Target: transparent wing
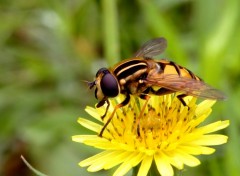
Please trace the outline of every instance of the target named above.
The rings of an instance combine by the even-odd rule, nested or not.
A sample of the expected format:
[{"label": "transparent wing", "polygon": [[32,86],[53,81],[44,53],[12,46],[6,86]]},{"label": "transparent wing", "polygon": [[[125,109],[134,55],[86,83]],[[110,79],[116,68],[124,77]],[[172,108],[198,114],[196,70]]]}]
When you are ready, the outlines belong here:
[{"label": "transparent wing", "polygon": [[226,96],[220,91],[212,87],[201,81],[189,78],[183,77],[179,77],[181,76],[173,74],[169,74],[165,75],[163,74],[159,76],[155,76],[147,77],[146,80],[143,80],[145,83],[150,84],[153,86],[157,86],[166,88],[167,89],[189,95],[210,99],[222,100],[226,99]]},{"label": "transparent wing", "polygon": [[137,57],[150,57],[150,58],[154,56],[156,56],[163,52],[166,49],[167,45],[167,40],[164,38],[156,38],[154,39],[153,39],[149,41],[144,44],[143,45],[135,54],[134,56]]}]

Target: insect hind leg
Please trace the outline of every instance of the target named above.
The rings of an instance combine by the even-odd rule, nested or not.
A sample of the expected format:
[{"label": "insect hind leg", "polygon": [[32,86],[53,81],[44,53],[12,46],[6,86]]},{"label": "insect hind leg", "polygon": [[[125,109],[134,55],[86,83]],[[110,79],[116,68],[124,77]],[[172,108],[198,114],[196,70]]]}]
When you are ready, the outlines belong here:
[{"label": "insect hind leg", "polygon": [[[184,94],[179,94],[181,95],[177,95],[177,97],[181,103],[185,106],[187,106],[187,105],[183,98],[184,98],[188,95]],[[189,107],[188,106],[188,108],[189,108]]]},{"label": "insect hind leg", "polygon": [[[156,91],[152,89],[150,90],[153,94],[158,95],[164,95],[172,93],[174,93],[174,91],[164,88],[161,88]],[[181,95],[177,95],[177,97],[181,103],[185,106],[187,106],[187,105],[183,98],[189,95],[183,94],[179,94]]]}]

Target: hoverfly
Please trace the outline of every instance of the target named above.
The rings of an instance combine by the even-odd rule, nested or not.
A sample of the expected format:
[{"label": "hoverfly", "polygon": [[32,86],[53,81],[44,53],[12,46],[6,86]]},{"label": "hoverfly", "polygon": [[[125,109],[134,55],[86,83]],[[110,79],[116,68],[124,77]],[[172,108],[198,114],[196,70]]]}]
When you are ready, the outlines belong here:
[{"label": "hoverfly", "polygon": [[121,103],[117,105],[98,136],[102,136],[105,129],[111,120],[114,114],[117,109],[124,106],[130,102],[130,94],[137,96],[143,99],[147,99],[151,94],[159,96],[176,92],[180,93],[177,97],[185,107],[186,105],[183,99],[186,96],[190,95],[200,97],[207,99],[211,99],[222,100],[226,97],[218,90],[213,88],[205,83],[201,79],[188,69],[165,59],[157,60],[153,60],[152,57],[157,56],[165,50],[167,46],[167,42],[165,38],[155,38],[145,43],[135,54],[133,58],[127,59],[117,64],[113,67],[108,69],[104,68],[99,69],[93,82],[88,83],[90,89],[96,86],[95,92],[95,96],[99,101],[96,107],[98,108],[107,103],[106,111],[101,118],[104,119],[108,110],[110,104],[108,98],[113,98],[120,94],[125,94],[125,99]]}]

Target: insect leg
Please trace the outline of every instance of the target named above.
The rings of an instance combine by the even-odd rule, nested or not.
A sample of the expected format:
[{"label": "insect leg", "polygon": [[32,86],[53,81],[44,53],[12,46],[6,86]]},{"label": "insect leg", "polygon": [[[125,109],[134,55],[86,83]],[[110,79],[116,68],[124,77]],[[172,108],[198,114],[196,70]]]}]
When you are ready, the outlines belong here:
[{"label": "insect leg", "polygon": [[[104,131],[108,125],[111,121],[111,120],[113,117],[117,109],[124,106],[128,104],[130,100],[130,95],[128,94],[126,94],[126,98],[123,100],[124,101],[114,107],[114,109],[107,121],[104,125],[99,134],[99,137],[102,137]],[[108,108],[109,106],[111,104],[108,104]],[[107,112],[106,110],[105,114],[105,116]]]},{"label": "insect leg", "polygon": [[[151,90],[150,90],[153,94],[158,95],[164,95],[169,94],[174,92],[176,92],[165,88],[161,88],[156,91],[151,88]],[[181,102],[184,106],[188,106],[187,105],[183,98],[187,96],[186,94],[181,94],[176,97],[181,101]]]},{"label": "insect leg", "polygon": [[151,87],[150,92],[153,94],[157,95],[161,96],[159,95],[164,95],[169,94],[175,92],[173,91],[165,88],[161,88],[157,90],[155,90],[152,88]]},{"label": "insect leg", "polygon": [[139,95],[140,98],[146,100],[143,106],[137,119],[137,123],[136,121],[137,127],[137,135],[140,136],[140,119],[142,116],[149,100],[150,99],[150,95],[148,94],[151,89],[149,86],[146,90]]},{"label": "insect leg", "polygon": [[[156,91],[151,88],[150,91],[151,92],[156,95],[164,95],[169,94],[174,92],[176,92],[165,88],[161,88]],[[184,106],[188,106],[187,105],[183,98],[187,96],[186,94],[181,94],[176,97],[181,101],[181,102]]]},{"label": "insect leg", "polygon": [[104,105],[106,101],[107,105],[105,113],[101,116],[102,121],[106,115],[109,108],[110,104],[108,99],[103,99],[103,100],[99,102],[96,106],[98,108]]},{"label": "insect leg", "polygon": [[146,107],[149,100],[151,96],[147,94],[141,94],[140,97],[141,98],[146,100],[142,108],[138,118],[137,119],[137,135],[140,136],[140,119],[142,116]]},{"label": "insect leg", "polygon": [[101,116],[102,121],[106,115],[110,105],[110,103],[108,99],[106,100],[107,104],[107,105],[104,115]]},{"label": "insect leg", "polygon": [[181,102],[184,106],[188,106],[187,105],[183,98],[187,96],[186,94],[181,94],[176,97],[181,101]]}]

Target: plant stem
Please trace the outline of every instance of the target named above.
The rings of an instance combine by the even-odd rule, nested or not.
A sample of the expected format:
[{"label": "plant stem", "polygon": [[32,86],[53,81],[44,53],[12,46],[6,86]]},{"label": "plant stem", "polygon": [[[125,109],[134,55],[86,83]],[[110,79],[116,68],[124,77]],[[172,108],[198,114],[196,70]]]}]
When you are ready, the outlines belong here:
[{"label": "plant stem", "polygon": [[104,51],[106,60],[109,65],[112,65],[116,63],[120,57],[119,56],[119,41],[118,24],[117,9],[117,5],[116,0],[104,0],[102,1],[102,5],[103,13],[102,11],[103,29],[103,33]]}]

